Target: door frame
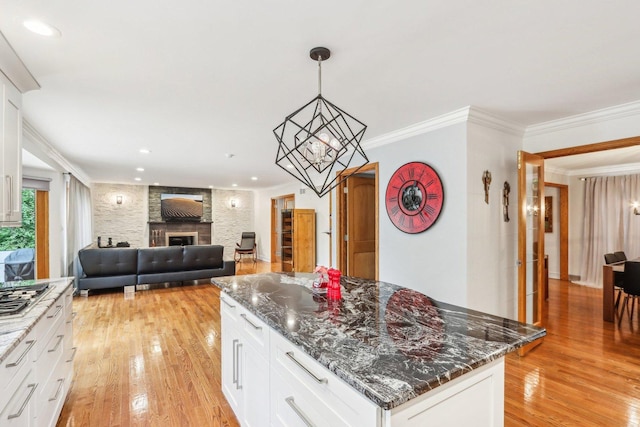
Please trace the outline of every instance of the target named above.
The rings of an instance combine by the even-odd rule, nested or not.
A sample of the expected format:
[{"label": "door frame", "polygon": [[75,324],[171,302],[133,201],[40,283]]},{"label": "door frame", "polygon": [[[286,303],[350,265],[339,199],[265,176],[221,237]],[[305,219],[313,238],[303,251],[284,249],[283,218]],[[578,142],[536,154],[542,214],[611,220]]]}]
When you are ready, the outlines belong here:
[{"label": "door frame", "polygon": [[[348,229],[348,208],[345,195],[346,180],[342,180],[336,188],[336,252],[337,268],[342,271],[346,265],[347,249],[348,242],[344,238]],[[376,240],[375,249],[375,280],[379,280],[379,183],[379,162],[369,163],[359,168],[350,168],[337,173],[339,181],[342,175],[349,175],[355,171],[362,172],[373,172],[375,185],[375,236]]]},{"label": "door frame", "polygon": [[560,280],[569,281],[568,258],[568,212],[569,208],[568,193],[568,185],[564,184],[558,184],[544,181],[545,188],[550,187],[559,189],[559,220],[560,228],[559,232],[560,244]]}]

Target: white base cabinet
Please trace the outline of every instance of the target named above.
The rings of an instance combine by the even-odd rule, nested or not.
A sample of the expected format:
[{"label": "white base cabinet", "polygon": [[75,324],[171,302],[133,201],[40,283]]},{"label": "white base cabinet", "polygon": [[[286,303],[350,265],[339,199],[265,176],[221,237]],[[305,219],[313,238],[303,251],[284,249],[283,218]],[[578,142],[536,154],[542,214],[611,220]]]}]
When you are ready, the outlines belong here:
[{"label": "white base cabinet", "polygon": [[265,413],[268,418],[270,404],[269,385],[270,380],[268,355],[269,343],[269,328],[262,322],[232,299],[225,295],[221,295],[222,340],[222,384],[223,392],[242,426],[253,427],[265,426]]},{"label": "white base cabinet", "polygon": [[242,426],[307,427],[311,426],[415,427],[471,425],[475,426],[500,427],[504,425],[504,358],[500,358],[415,398],[391,410],[384,410],[369,400],[252,314],[225,293],[221,293],[222,341],[222,390]]},{"label": "white base cabinet", "polygon": [[0,393],[0,426],[55,426],[68,392],[73,372],[72,324],[73,316],[71,311],[72,289],[70,285],[67,290],[59,297],[32,329],[24,340],[8,355],[0,369],[0,384],[3,384],[3,393]]}]

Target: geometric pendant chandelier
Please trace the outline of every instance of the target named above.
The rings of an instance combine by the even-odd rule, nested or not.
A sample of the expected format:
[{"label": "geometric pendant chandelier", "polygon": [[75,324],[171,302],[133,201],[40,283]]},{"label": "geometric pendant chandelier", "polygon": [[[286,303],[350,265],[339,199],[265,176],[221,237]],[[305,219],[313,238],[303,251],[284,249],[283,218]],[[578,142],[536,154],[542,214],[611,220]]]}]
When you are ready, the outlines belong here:
[{"label": "geometric pendant chandelier", "polygon": [[[318,63],[318,95],[305,105],[292,113],[273,131],[279,144],[275,163],[314,191],[321,198],[369,162],[360,144],[367,126],[323,97],[321,93],[321,63],[330,57],[330,50],[321,46],[310,50],[310,57]],[[355,169],[348,175],[338,175],[337,173],[350,167]]]}]

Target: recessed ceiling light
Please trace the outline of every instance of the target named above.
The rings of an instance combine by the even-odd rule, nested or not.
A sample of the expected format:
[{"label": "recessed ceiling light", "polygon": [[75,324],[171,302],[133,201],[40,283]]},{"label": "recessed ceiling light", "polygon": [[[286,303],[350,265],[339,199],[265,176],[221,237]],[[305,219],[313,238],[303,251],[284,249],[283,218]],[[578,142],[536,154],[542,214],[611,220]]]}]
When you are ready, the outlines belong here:
[{"label": "recessed ceiling light", "polygon": [[292,169],[294,166],[292,164],[288,164],[286,167],[290,169]]},{"label": "recessed ceiling light", "polygon": [[213,189],[213,185],[209,185],[208,188]]},{"label": "recessed ceiling light", "polygon": [[25,20],[23,23],[24,27],[30,31],[39,35],[47,37],[60,37],[61,33],[58,29],[44,22],[37,20],[34,19],[30,20]]},{"label": "recessed ceiling light", "polygon": [[154,186],[158,186],[159,184],[159,182],[154,182],[153,184]]},{"label": "recessed ceiling light", "polygon": [[149,154],[151,151],[147,149],[143,148],[139,150],[140,153],[145,154]]},{"label": "recessed ceiling light", "polygon": [[137,170],[135,171],[142,172],[145,170],[145,169],[141,167],[139,167],[135,169]]},{"label": "recessed ceiling light", "polygon": [[134,180],[136,181],[140,181],[143,180],[139,177],[135,177]]},{"label": "recessed ceiling light", "polygon": [[236,187],[239,185],[234,183],[233,182],[232,187]]},{"label": "recessed ceiling light", "polygon": [[257,181],[258,179],[258,178],[254,176],[252,177],[251,178],[252,181]]}]

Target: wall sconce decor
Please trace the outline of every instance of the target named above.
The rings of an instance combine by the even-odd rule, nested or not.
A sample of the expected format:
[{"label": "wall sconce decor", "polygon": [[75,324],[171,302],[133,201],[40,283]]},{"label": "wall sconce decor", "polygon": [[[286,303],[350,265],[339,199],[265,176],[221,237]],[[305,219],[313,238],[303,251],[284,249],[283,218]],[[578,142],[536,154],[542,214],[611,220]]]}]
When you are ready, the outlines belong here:
[{"label": "wall sconce decor", "polygon": [[[302,107],[287,116],[283,122],[273,130],[279,145],[275,163],[292,176],[310,188],[321,198],[369,162],[360,144],[367,126],[326,99],[321,94],[321,63],[330,58],[330,50],[323,47],[315,47],[310,52],[310,57],[318,63],[318,95]],[[354,169],[349,175],[335,173],[350,167]]]},{"label": "wall sconce decor", "polygon": [[485,198],[485,203],[489,204],[489,189],[492,177],[490,172],[491,171],[485,170],[482,176],[482,181],[484,186]]},{"label": "wall sconce decor", "polygon": [[236,208],[238,203],[236,199],[234,198],[233,197],[230,201],[230,205],[232,208]]},{"label": "wall sconce decor", "polygon": [[510,185],[507,181],[504,182],[503,191],[503,218],[504,222],[509,222],[510,220],[508,210],[509,203]]},{"label": "wall sconce decor", "polygon": [[638,208],[640,207],[640,203],[636,201],[632,205],[634,215],[640,215],[640,212]]},{"label": "wall sconce decor", "polygon": [[119,206],[120,205],[123,203],[123,196],[121,195],[117,195],[116,198],[116,202]]}]

